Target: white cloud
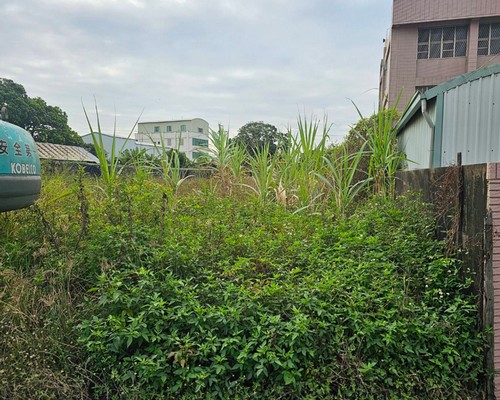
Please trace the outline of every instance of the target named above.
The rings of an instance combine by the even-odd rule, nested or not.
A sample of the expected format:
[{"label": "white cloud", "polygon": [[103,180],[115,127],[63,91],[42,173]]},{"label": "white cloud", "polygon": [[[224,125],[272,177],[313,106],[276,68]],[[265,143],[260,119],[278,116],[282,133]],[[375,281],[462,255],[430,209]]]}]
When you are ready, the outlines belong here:
[{"label": "white cloud", "polygon": [[333,125],[333,134],[342,136],[359,118],[350,98],[368,115],[376,106],[379,60],[382,50],[382,40],[390,22],[390,4],[373,0],[309,0],[110,0],[19,0],[4,7],[2,75],[24,85],[30,97],[39,96],[68,112],[70,125],[82,134],[88,130],[81,106],[81,98],[89,106],[96,95],[105,127],[111,129],[115,106],[118,113],[118,132],[126,135],[143,108],[143,120],[202,117],[215,127],[218,122],[229,124],[234,131],[250,120],[263,120],[283,128],[295,121],[299,111],[320,116],[326,111]]}]

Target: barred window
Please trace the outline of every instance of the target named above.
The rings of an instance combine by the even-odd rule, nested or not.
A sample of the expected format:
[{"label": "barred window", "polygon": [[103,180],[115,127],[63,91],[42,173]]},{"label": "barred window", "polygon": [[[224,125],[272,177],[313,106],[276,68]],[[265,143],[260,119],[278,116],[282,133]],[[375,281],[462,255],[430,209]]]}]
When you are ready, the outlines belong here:
[{"label": "barred window", "polygon": [[423,29],[419,29],[418,36],[417,59],[441,58],[466,56],[468,28],[467,26],[459,26],[457,27],[427,28]]},{"label": "barred window", "polygon": [[479,28],[478,47],[478,55],[491,55],[500,54],[500,23],[494,23],[490,24],[480,24]]}]

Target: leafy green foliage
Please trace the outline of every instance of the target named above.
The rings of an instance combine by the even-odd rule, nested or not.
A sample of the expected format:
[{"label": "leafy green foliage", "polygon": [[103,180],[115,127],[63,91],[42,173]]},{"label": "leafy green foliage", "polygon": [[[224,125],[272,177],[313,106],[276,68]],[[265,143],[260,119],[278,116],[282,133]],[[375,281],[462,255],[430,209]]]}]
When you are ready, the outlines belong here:
[{"label": "leafy green foliage", "polygon": [[98,392],[121,391],[126,398],[231,398],[276,398],[279,394],[285,398],[441,398],[476,397],[475,384],[482,372],[481,362],[483,341],[475,329],[476,309],[474,299],[463,292],[472,282],[462,280],[457,262],[441,256],[442,245],[432,239],[433,223],[419,203],[401,198],[395,203],[381,198],[373,200],[351,217],[334,222],[329,218],[290,214],[280,207],[235,203],[231,200],[185,198],[165,221],[164,235],[158,238],[156,227],[138,221],[131,226],[129,221],[100,230],[98,254],[105,254],[105,264],[114,266],[102,273],[86,304],[92,316],[81,323],[81,342],[89,352],[91,366],[102,374]]},{"label": "leafy green foliage", "polygon": [[356,175],[359,170],[359,165],[364,155],[364,146],[360,148],[356,153],[349,154],[348,146],[344,144],[333,149],[330,153],[329,157],[324,157],[328,172],[324,175],[318,173],[319,178],[326,184],[329,189],[329,193],[333,201],[334,208],[339,214],[344,216],[348,207],[352,204],[360,191],[369,183],[368,179],[361,180],[356,182]]},{"label": "leafy green foliage", "polygon": [[113,132],[111,151],[109,155],[107,153],[105,149],[99,116],[97,103],[95,100],[95,108],[97,127],[97,131],[94,130],[86,109],[82,102],[83,109],[89,128],[91,134],[95,152],[99,162],[101,172],[101,176],[109,191],[115,185],[117,177],[122,173],[124,165],[120,166],[119,154],[122,153],[127,142],[131,136],[138,122],[139,118],[138,118],[120,149],[116,152],[116,119],[115,117]]},{"label": "leafy green foliage", "polygon": [[218,130],[210,130],[208,136],[209,140],[209,144],[208,148],[200,148],[199,150],[203,155],[200,160],[209,166],[214,171],[218,181],[221,185],[221,190],[225,192],[231,192],[232,186],[232,178],[239,179],[242,173],[245,156],[243,148],[235,142],[230,140],[229,136],[229,132],[225,130],[223,125],[219,124]]},{"label": "leafy green foliage", "polygon": [[127,165],[139,163],[144,164],[157,162],[157,157],[153,154],[149,154],[145,149],[141,149],[136,148],[132,149],[126,149],[118,155],[119,163],[123,165],[127,164]]},{"label": "leafy green foliage", "polygon": [[83,145],[83,141],[77,133],[68,126],[68,119],[67,114],[58,107],[49,105],[41,97],[29,98],[23,86],[8,79],[0,78],[0,103],[8,103],[9,122],[22,127],[32,134],[34,139],[39,142],[46,142],[70,145]]},{"label": "leafy green foliage", "polygon": [[29,106],[27,119],[24,123],[24,128],[31,133],[34,139],[39,142],[46,142],[63,144],[68,145],[79,145],[83,144],[81,137],[73,130],[68,125],[68,115],[57,106],[50,106],[42,99],[38,97],[29,99]]},{"label": "leafy green foliage", "polygon": [[238,133],[234,139],[235,142],[242,146],[247,150],[248,154],[252,155],[255,152],[262,151],[266,145],[271,156],[285,144],[285,135],[278,130],[274,125],[268,124],[261,121],[259,122],[250,122],[246,124],[239,129]]},{"label": "leafy green foliage", "polygon": [[[156,168],[161,168],[161,159],[160,155],[148,153],[146,149],[133,148],[135,149],[125,149],[119,156],[119,163],[123,165],[141,165]],[[178,153],[180,168],[187,168],[191,167],[191,163],[186,154],[175,149],[165,149],[165,156],[170,160],[174,159],[174,152]],[[158,153],[161,154],[162,150],[157,146]]]},{"label": "leafy green foliage", "polygon": [[397,134],[395,126],[398,118],[397,103],[395,107],[387,110],[381,110],[369,118],[364,118],[358,108],[357,110],[361,118],[356,127],[361,127],[361,132],[355,130],[354,132],[358,137],[353,141],[355,143],[363,140],[363,132],[366,136],[366,143],[369,150],[369,159],[367,173],[372,180],[375,193],[394,196],[395,192],[395,173],[402,165],[406,161],[406,157],[397,147]]},{"label": "leafy green foliage", "polygon": [[270,197],[274,182],[273,177],[274,169],[276,158],[270,153],[268,145],[265,145],[262,149],[256,150],[254,156],[249,159],[253,182],[253,186],[247,185],[253,190],[254,190],[261,204],[265,205]]},{"label": "leafy green foliage", "polygon": [[[0,215],[0,398],[158,399],[167,398],[192,399],[303,399],[326,398],[351,399],[481,399],[480,381],[485,373],[483,359],[485,340],[475,327],[478,311],[475,297],[470,294],[472,281],[466,277],[459,262],[443,256],[443,243],[434,240],[434,222],[426,207],[413,199],[382,196],[354,202],[348,193],[342,204],[350,204],[349,212],[340,212],[322,203],[324,187],[335,186],[334,173],[347,188],[358,161],[341,152],[337,161],[325,157],[326,125],[321,132],[318,121],[301,122],[302,131],[285,153],[272,156],[265,149],[249,161],[256,196],[234,196],[207,189],[209,182],[189,179],[192,190],[170,195],[165,182],[145,173],[116,174],[112,182],[68,173],[45,174],[42,196],[35,207]],[[306,187],[315,195],[319,212],[293,213],[270,195],[282,181],[306,199]],[[222,128],[213,135],[212,162],[219,175],[213,179],[233,179],[231,159],[235,151]],[[293,172],[287,164],[294,159],[298,165]],[[169,166],[178,168],[178,160]]]},{"label": "leafy green foliage", "polygon": [[0,78],[0,104],[7,103],[8,105],[8,121],[23,128],[29,111],[29,98],[24,87],[21,85],[9,79]]},{"label": "leafy green foliage", "polygon": [[323,172],[324,160],[326,153],[326,144],[330,127],[325,116],[321,127],[321,120],[299,116],[297,123],[297,132],[287,131],[287,141],[276,163],[277,169],[277,200],[283,204],[296,206],[298,211],[306,209],[314,209],[318,204],[320,199],[324,193],[323,191],[324,183],[317,177]]},{"label": "leafy green foliage", "polygon": [[[353,156],[361,151],[363,152],[358,165],[358,169],[353,179],[353,184],[364,181],[370,177],[373,181],[373,173],[375,164],[380,164],[380,171],[388,170],[383,175],[390,172],[392,177],[396,169],[400,168],[404,162],[404,158],[395,145],[395,131],[391,129],[399,117],[395,108],[380,110],[369,117],[364,117],[359,113],[361,118],[350,130],[342,145],[346,147],[349,154]],[[387,179],[386,184],[391,185],[394,183],[393,178]],[[387,168],[383,167],[385,161],[389,164]],[[373,153],[377,154],[372,159]],[[385,147],[385,153],[381,150]],[[383,154],[386,154],[384,161]],[[385,127],[387,129],[384,134]]]}]

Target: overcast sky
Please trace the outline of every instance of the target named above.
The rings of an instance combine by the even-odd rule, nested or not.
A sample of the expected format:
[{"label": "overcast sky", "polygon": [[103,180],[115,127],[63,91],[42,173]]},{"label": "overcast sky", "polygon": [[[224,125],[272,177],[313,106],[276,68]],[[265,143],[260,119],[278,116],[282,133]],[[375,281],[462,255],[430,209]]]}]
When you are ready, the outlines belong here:
[{"label": "overcast sky", "polygon": [[49,104],[59,106],[68,114],[70,126],[80,134],[89,133],[82,107],[82,101],[91,109],[96,96],[104,131],[112,132],[116,108],[117,134],[127,135],[142,111],[141,122],[174,119],[204,118],[214,130],[220,122],[234,135],[241,126],[250,121],[262,121],[273,124],[282,130],[295,126],[299,113],[320,118],[326,113],[332,126],[331,138],[338,142],[359,118],[351,98],[367,117],[377,108],[379,65],[385,36],[391,20],[391,1],[387,0],[12,0],[2,6],[0,76],[22,84],[30,97],[41,97]]}]

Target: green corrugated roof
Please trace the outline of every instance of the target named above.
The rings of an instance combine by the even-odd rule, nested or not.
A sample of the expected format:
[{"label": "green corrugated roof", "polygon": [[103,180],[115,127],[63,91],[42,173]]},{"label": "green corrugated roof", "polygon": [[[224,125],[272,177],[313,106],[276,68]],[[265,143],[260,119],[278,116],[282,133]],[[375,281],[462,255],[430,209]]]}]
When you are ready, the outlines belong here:
[{"label": "green corrugated roof", "polygon": [[396,126],[398,134],[402,128],[406,126],[406,125],[416,113],[420,108],[420,103],[422,92],[416,92],[411,99],[408,104],[405,110],[399,120]]},{"label": "green corrugated roof", "polygon": [[484,67],[479,69],[456,77],[450,80],[440,84],[424,92],[416,92],[410,101],[397,124],[397,132],[399,133],[407,124],[420,108],[420,104],[422,99],[432,100],[440,94],[463,84],[469,82],[491,75],[500,73],[500,63]]},{"label": "green corrugated roof", "polygon": [[500,73],[500,64],[495,64],[470,72],[466,73],[450,80],[440,84],[424,92],[424,97],[427,99],[431,99],[435,97],[439,94],[468,82],[469,82],[491,75],[495,74]]}]

